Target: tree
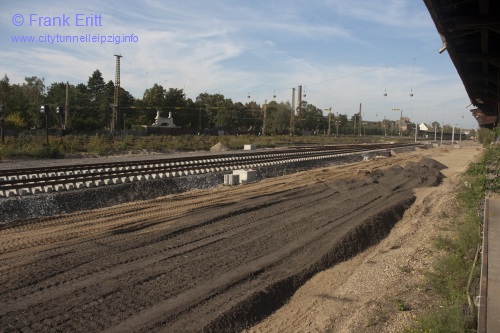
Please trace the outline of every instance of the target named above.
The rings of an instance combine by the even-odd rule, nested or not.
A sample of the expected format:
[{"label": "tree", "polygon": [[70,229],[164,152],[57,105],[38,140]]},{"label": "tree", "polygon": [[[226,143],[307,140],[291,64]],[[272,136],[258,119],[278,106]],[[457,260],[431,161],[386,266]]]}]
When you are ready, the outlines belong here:
[{"label": "tree", "polygon": [[39,127],[44,123],[40,114],[40,108],[44,103],[44,97],[45,87],[44,78],[39,78],[35,76],[31,77],[25,77],[25,83],[22,84],[22,91],[26,101],[27,101],[26,117],[23,113],[22,116],[26,119],[29,126],[34,126]]},{"label": "tree", "polygon": [[326,119],[323,115],[323,111],[315,106],[311,104],[309,104],[305,101],[303,101],[301,122],[302,128],[305,130],[318,132],[322,128],[324,129],[327,123]]},{"label": "tree", "polygon": [[26,127],[26,123],[24,119],[22,118],[21,113],[17,111],[12,113],[8,114],[5,120],[5,127],[13,129],[18,130],[18,131],[23,129]]},{"label": "tree", "polygon": [[4,76],[2,80],[0,80],[0,102],[7,102],[9,99],[10,88],[9,81],[7,74],[4,74]]},{"label": "tree", "polygon": [[154,123],[157,111],[161,111],[165,106],[165,102],[166,90],[162,86],[155,83],[152,88],[146,89],[143,96],[142,103],[140,103],[143,110],[144,116],[144,120],[146,124],[150,124]]},{"label": "tree", "polygon": [[87,85],[87,93],[90,100],[90,107],[91,115],[95,120],[97,129],[102,129],[108,127],[110,124],[112,111],[113,93],[114,86],[112,81],[109,81],[106,85],[101,73],[98,69],[93,72],[92,76],[89,77]]},{"label": "tree", "polygon": [[266,125],[265,134],[284,134],[289,133],[290,118],[291,110],[291,104],[282,102],[280,103],[273,101],[267,105],[266,116]]},{"label": "tree", "polygon": [[195,105],[198,108],[204,109],[207,121],[206,123],[206,127],[211,128],[218,125],[217,116],[218,118],[219,109],[226,107],[225,102],[226,100],[223,94],[214,94],[202,93],[196,97]]},{"label": "tree", "polygon": [[7,114],[15,112],[18,112],[21,118],[25,119],[25,127],[28,128],[35,125],[39,123],[39,119],[32,119],[33,115],[28,112],[30,106],[30,102],[26,96],[23,86],[18,84],[14,84],[9,87],[9,91],[8,96],[6,102],[6,112]]},{"label": "tree", "polygon": [[76,87],[72,87],[71,91],[72,89],[69,117],[68,122],[68,126],[76,130],[80,130],[85,131],[98,129],[99,125],[95,114],[90,105],[90,93],[86,85],[80,82]]},{"label": "tree", "polygon": [[[52,111],[50,115],[51,116],[49,122],[52,124],[57,124],[62,126],[62,123],[64,123],[64,108],[66,97],[66,83],[61,82],[59,83],[52,83],[49,87],[47,91],[47,95],[45,100],[47,105],[48,104],[51,106],[50,109]],[[54,109],[58,107],[60,108],[60,114],[54,114]]]}]

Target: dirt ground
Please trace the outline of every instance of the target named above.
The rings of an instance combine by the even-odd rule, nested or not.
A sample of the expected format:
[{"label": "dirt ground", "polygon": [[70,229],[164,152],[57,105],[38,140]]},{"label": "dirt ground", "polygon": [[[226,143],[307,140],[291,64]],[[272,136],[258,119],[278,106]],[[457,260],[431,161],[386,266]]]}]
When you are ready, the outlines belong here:
[{"label": "dirt ground", "polygon": [[[479,152],[476,146],[434,148],[351,165],[335,166],[266,180],[249,185],[190,192],[98,210],[24,221],[0,228],[0,325],[5,331],[168,332],[271,332],[396,332],[430,302],[421,287],[421,270],[432,260],[432,238],[443,229],[443,215],[452,199],[458,175]],[[399,311],[396,305],[403,303],[407,311]]]},{"label": "dirt ground", "polygon": [[[268,333],[289,332],[333,332],[337,333],[371,332],[399,332],[413,323],[417,315],[423,312],[436,302],[423,286],[423,270],[429,267],[435,250],[432,246],[432,240],[439,235],[447,232],[447,216],[449,216],[455,190],[458,185],[458,177],[482,150],[479,146],[469,144],[458,149],[450,148],[438,148],[411,155],[421,155],[433,158],[448,167],[440,172],[446,177],[440,186],[415,189],[416,201],[384,240],[355,257],[316,275],[295,293],[288,303],[265,320],[245,332],[264,332]],[[402,312],[400,306],[405,307]]]}]

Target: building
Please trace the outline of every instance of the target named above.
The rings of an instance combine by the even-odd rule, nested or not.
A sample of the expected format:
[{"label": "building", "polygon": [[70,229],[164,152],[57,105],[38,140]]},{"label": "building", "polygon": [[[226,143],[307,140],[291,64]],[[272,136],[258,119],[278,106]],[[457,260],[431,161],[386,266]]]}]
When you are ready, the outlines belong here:
[{"label": "building", "polygon": [[155,127],[160,127],[177,128],[178,126],[174,124],[173,117],[172,119],[172,114],[170,111],[168,118],[162,117],[160,115],[160,111],[157,111],[157,114],[155,118],[155,123],[154,123],[150,126]]}]

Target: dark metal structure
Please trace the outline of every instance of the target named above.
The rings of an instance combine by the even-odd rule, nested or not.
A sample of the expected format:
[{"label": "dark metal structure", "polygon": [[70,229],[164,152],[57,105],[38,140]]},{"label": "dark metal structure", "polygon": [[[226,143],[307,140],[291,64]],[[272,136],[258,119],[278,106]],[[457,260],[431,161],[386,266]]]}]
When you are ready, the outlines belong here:
[{"label": "dark metal structure", "polygon": [[439,52],[447,50],[462,80],[471,102],[476,107],[471,111],[481,127],[492,128],[498,125],[499,120],[500,96],[500,1],[496,0],[424,0],[444,44]]}]

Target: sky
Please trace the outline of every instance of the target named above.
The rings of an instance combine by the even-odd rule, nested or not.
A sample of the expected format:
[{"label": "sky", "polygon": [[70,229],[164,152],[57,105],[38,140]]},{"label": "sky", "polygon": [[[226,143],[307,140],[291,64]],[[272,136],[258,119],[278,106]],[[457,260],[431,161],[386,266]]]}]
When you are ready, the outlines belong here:
[{"label": "sky", "polygon": [[0,75],[7,74],[11,84],[23,83],[25,77],[43,77],[47,86],[54,82],[85,83],[97,68],[101,71],[105,81],[115,80],[116,54],[121,55],[121,86],[137,98],[142,98],[145,90],[156,83],[166,88],[184,89],[186,96],[194,100],[201,93],[220,93],[236,102],[292,102],[292,89],[301,85],[305,101],[322,109],[332,108],[332,112],[351,116],[361,108],[363,119],[377,122],[385,118],[395,120],[402,114],[415,122],[437,122],[468,128],[477,128],[477,123],[470,113],[470,102],[458,73],[446,51],[439,55],[442,42],[423,0],[252,0],[183,0],[155,1],[151,0],[21,1],[1,0],[0,23]]}]

